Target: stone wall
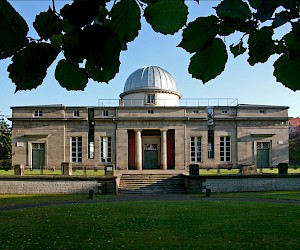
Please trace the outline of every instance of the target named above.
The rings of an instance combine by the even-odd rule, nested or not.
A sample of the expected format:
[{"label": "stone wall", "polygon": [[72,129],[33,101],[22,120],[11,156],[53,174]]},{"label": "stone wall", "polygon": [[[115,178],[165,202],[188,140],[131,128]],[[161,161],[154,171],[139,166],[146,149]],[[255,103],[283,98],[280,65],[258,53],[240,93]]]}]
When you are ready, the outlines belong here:
[{"label": "stone wall", "polygon": [[299,173],[294,175],[252,175],[242,176],[244,175],[236,176],[185,176],[185,182],[186,188],[188,193],[201,193],[205,191],[205,189],[209,189],[213,192],[241,192],[264,191],[271,191],[294,190],[300,190],[300,177]]},{"label": "stone wall", "polygon": [[8,177],[2,176],[4,177],[0,177],[0,194],[88,194],[89,190],[93,190],[95,193],[114,194],[117,192],[116,183],[116,178],[114,177],[97,178],[81,177]]}]

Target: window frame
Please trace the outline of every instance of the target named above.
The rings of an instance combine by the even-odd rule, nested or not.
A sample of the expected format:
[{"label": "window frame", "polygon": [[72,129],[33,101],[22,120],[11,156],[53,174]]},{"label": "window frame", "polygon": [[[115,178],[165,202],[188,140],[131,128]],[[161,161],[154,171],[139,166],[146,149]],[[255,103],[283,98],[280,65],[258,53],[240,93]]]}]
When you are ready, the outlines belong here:
[{"label": "window frame", "polygon": [[100,139],[100,162],[103,163],[112,163],[112,138],[109,136],[101,136]]},{"label": "window frame", "polygon": [[80,117],[80,111],[78,110],[73,110],[73,117]]},{"label": "window frame", "polygon": [[71,137],[71,162],[74,163],[82,163],[83,156],[82,152],[83,146],[82,140],[82,136],[73,136],[75,137]]},{"label": "window frame", "polygon": [[155,94],[146,94],[146,100],[145,100],[147,105],[154,105],[156,102],[156,98]]},{"label": "window frame", "polygon": [[198,163],[202,161],[202,138],[199,136],[192,136],[190,139],[190,161],[194,163]]},{"label": "window frame", "polygon": [[43,111],[41,110],[34,110],[33,115],[35,117],[42,117],[43,115]]},{"label": "window frame", "polygon": [[107,110],[102,110],[102,116],[104,117],[108,117],[109,115],[109,111]]},{"label": "window frame", "polygon": [[220,162],[231,162],[231,137],[229,136],[220,136]]}]

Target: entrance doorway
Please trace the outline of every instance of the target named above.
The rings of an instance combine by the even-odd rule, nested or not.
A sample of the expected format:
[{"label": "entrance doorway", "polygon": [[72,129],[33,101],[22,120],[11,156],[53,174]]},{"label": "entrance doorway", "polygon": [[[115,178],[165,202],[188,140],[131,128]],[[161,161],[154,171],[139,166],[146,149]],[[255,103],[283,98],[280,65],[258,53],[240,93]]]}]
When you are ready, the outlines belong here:
[{"label": "entrance doorway", "polygon": [[36,169],[40,169],[44,168],[45,162],[45,143],[32,143],[32,168]]},{"label": "entrance doorway", "polygon": [[159,163],[158,144],[153,144],[145,143],[144,146],[143,169],[159,169]]},{"label": "entrance doorway", "polygon": [[256,160],[257,168],[269,168],[270,166],[270,142],[257,142],[257,155]]}]

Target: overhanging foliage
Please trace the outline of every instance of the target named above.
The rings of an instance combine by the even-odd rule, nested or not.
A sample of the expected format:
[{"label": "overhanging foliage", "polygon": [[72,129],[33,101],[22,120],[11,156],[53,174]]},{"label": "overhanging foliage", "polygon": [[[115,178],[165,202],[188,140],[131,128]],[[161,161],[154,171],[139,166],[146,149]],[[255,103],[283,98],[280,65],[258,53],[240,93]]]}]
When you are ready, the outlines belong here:
[{"label": "overhanging foliage", "polygon": [[[119,71],[121,50],[127,50],[127,43],[133,41],[138,35],[141,25],[141,20],[143,16],[155,31],[164,34],[173,34],[183,29],[182,40],[178,46],[192,54],[189,69],[192,76],[206,83],[223,72],[228,58],[224,37],[234,34],[240,36],[237,43],[228,45],[229,51],[236,57],[245,53],[249,54],[248,62],[252,66],[258,63],[266,63],[272,54],[279,56],[274,65],[274,75],[278,81],[294,91],[300,89],[299,75],[300,69],[300,13],[300,0],[222,0],[215,8],[216,14],[208,17],[200,17],[187,24],[188,8],[183,0],[74,0],[72,4],[66,4],[58,13],[55,9],[55,0],[52,7],[36,16],[33,26],[39,35],[36,39],[29,38],[27,34],[29,30],[25,21],[19,13],[9,4],[8,0],[0,0],[0,59],[12,57],[12,62],[8,69],[10,78],[16,85],[16,91],[36,88],[41,84],[46,75],[48,67],[52,64],[59,53],[64,53],[64,58],[56,65],[55,76],[61,86],[69,90],[83,90],[89,79],[100,82],[109,82]],[[278,39],[273,38],[277,28],[289,24],[291,28],[285,36]],[[108,8],[109,1],[112,8]],[[200,0],[194,0],[197,4]],[[205,65],[208,59],[209,64]]]}]

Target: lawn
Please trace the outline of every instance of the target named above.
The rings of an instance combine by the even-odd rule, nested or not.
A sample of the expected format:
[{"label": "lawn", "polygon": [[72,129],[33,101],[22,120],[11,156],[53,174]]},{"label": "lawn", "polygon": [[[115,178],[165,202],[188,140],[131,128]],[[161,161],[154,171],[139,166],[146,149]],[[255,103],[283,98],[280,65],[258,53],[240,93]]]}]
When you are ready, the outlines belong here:
[{"label": "lawn", "polygon": [[[5,211],[0,213],[0,249],[299,249],[300,219],[300,207],[295,205],[289,205],[269,203],[260,203],[229,201],[214,201],[210,199],[202,199],[198,200],[172,201],[144,201],[106,202],[90,204],[80,204],[48,206]],[[4,200],[14,201],[23,198],[25,203],[34,202],[35,198],[41,202],[60,200],[62,196],[50,196],[43,200],[42,196],[35,197],[29,196],[27,201],[25,196],[0,196],[0,204]],[[65,196],[65,199],[76,200],[86,199],[86,196]]]}]

